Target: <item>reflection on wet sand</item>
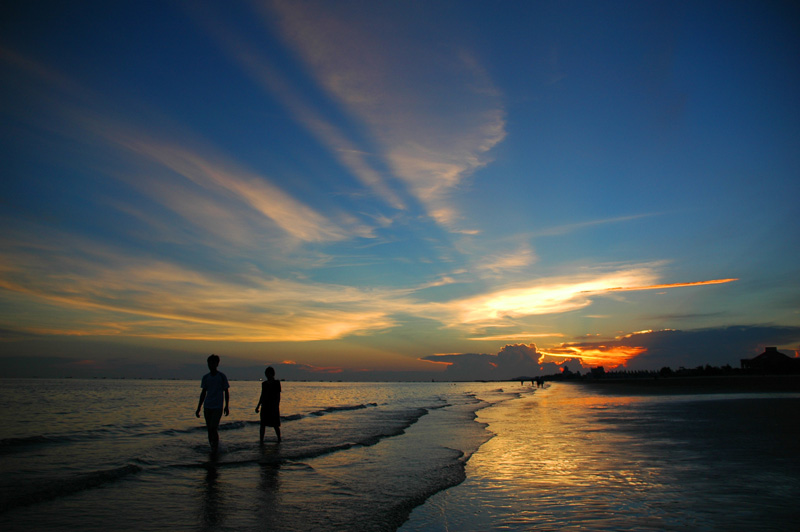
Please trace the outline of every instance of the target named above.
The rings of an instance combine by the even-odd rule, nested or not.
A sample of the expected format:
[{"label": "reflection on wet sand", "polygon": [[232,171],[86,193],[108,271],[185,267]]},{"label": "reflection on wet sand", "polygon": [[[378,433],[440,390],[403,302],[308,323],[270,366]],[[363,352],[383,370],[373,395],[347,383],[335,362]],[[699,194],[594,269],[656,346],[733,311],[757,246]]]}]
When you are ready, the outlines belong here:
[{"label": "reflection on wet sand", "polygon": [[607,408],[623,408],[632,402],[632,398],[615,398],[610,406],[608,399],[582,395],[578,389],[569,394],[554,394],[551,389],[537,392],[536,400],[521,402],[517,407],[486,413],[490,424],[499,424],[501,436],[490,441],[470,462],[468,474],[473,470],[479,473],[491,498],[500,495],[504,504],[517,507],[504,525],[531,523],[553,523],[568,521],[577,525],[581,523],[598,525],[621,510],[618,500],[607,495],[624,488],[631,503],[636,499],[635,491],[650,489],[654,475],[636,454],[634,441],[629,437],[616,433],[594,419],[598,411]]},{"label": "reflection on wet sand", "polygon": [[205,465],[206,473],[204,480],[204,492],[201,501],[201,521],[203,530],[210,530],[215,529],[224,522],[224,506],[222,502],[222,496],[219,484],[219,475],[216,460],[213,456]]},{"label": "reflection on wet sand", "polygon": [[[724,530],[784,529],[798,517],[794,502],[800,494],[800,459],[797,450],[775,454],[775,442],[789,442],[800,413],[779,423],[763,419],[763,409],[800,411],[800,397],[775,395],[631,396],[598,395],[581,386],[556,382],[530,396],[479,412],[479,417],[496,435],[469,459],[466,482],[437,495],[416,511],[401,530],[484,530],[500,528],[514,530],[654,530],[715,529]],[[758,427],[754,433],[747,434],[746,426]]]},{"label": "reflection on wet sand", "polygon": [[276,521],[275,509],[282,508],[282,489],[280,477],[280,464],[273,461],[265,461],[260,464],[260,474],[258,484],[258,492],[256,496],[255,502],[258,506],[257,510],[258,514],[258,521],[264,530],[271,530],[276,528]]}]

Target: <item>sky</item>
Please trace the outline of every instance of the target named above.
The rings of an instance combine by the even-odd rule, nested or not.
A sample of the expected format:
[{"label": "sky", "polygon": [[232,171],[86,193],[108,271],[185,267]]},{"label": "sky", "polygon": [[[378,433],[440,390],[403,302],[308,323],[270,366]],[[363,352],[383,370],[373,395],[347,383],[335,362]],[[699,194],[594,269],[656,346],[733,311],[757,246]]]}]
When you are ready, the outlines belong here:
[{"label": "sky", "polygon": [[731,364],[774,346],[793,357],[800,349],[800,9],[795,2],[437,1],[50,2],[6,1],[0,24],[0,358],[10,376],[200,377],[208,354],[217,353],[230,377],[258,379],[266,364],[276,365],[278,379],[503,379],[588,369],[646,370]]}]

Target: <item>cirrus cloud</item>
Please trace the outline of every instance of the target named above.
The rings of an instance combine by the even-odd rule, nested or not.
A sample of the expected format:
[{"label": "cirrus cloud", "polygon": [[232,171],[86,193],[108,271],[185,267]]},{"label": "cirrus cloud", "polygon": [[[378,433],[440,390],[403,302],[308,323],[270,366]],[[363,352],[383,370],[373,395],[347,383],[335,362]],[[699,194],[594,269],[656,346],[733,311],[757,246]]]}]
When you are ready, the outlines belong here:
[{"label": "cirrus cloud", "polygon": [[[303,3],[277,1],[264,4],[269,21],[278,20],[285,41],[297,52],[321,87],[371,133],[381,152],[376,154],[437,222],[453,231],[469,231],[459,226],[460,213],[450,200],[450,196],[472,172],[488,163],[488,152],[505,138],[505,114],[500,93],[494,86],[486,71],[467,49],[465,36],[448,35],[444,45],[439,42],[433,47],[403,32],[396,19],[404,14],[391,9],[365,16],[362,4]],[[391,27],[391,31],[380,31],[383,26]]]}]

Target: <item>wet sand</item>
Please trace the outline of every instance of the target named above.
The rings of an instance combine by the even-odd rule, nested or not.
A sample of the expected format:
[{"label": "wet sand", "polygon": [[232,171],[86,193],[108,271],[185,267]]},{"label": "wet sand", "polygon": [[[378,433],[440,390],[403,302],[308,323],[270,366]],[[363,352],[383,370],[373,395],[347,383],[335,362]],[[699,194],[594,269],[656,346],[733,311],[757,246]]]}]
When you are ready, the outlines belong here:
[{"label": "wet sand", "polygon": [[751,375],[745,376],[674,377],[644,378],[606,378],[569,381],[583,386],[596,393],[627,394],[687,394],[724,393],[769,393],[800,392],[800,375]]},{"label": "wet sand", "polygon": [[800,394],[775,391],[796,386],[797,379],[755,378],[735,379],[675,379],[659,381],[605,381],[589,384],[554,382],[532,394],[478,411],[478,418],[494,436],[468,460],[465,482],[436,494],[415,510],[400,530],[426,532],[458,530],[464,532],[492,530],[599,531],[637,530],[655,532],[693,530],[743,531],[793,530],[800,516],[796,502],[800,494],[800,456],[796,439],[800,418]]}]

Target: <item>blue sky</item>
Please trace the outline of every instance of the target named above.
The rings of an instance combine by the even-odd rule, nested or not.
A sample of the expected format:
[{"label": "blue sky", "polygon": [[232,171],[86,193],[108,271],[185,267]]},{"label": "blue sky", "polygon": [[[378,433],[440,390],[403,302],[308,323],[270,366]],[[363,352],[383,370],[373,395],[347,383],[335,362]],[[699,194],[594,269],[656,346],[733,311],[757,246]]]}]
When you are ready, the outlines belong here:
[{"label": "blue sky", "polygon": [[0,205],[0,354],[21,374],[183,375],[208,353],[217,352],[233,368],[278,363],[286,376],[497,377],[553,372],[562,363],[637,369],[731,363],[774,344],[790,355],[800,348],[800,223],[797,216],[800,158],[800,12],[789,2],[119,2],[12,2],[0,24],[2,201]]}]

